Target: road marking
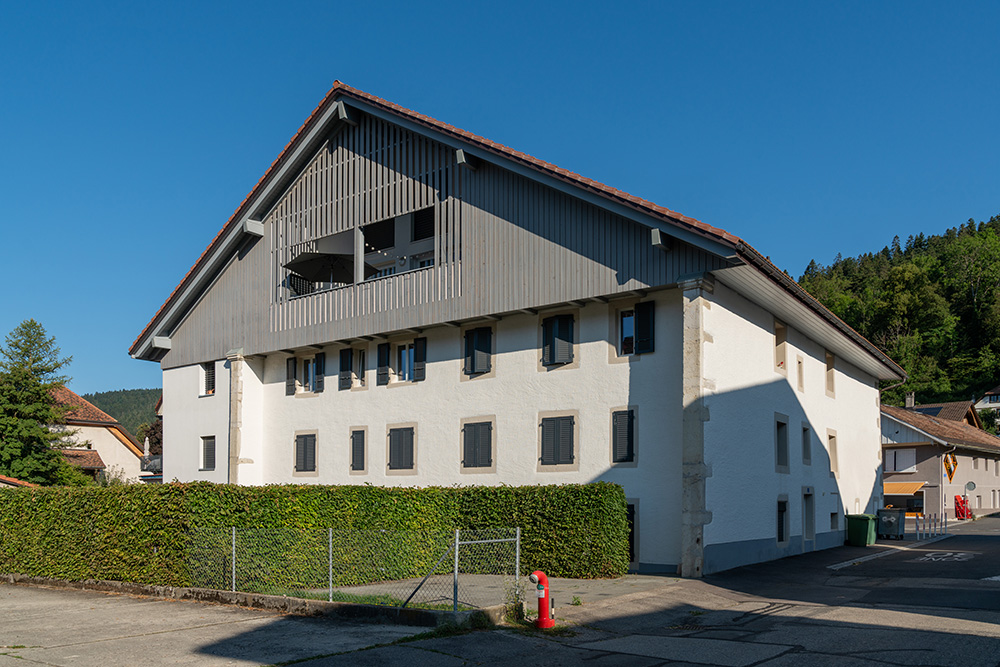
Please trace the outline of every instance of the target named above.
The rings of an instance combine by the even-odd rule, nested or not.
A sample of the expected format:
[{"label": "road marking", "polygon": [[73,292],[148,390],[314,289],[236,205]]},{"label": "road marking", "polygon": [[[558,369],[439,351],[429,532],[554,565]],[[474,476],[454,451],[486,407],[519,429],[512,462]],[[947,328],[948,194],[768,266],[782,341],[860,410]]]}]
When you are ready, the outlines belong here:
[{"label": "road marking", "polygon": [[971,560],[981,552],[942,552],[930,552],[906,562],[963,562]]},{"label": "road marking", "polygon": [[988,577],[981,580],[988,581],[1000,581],[1000,575],[996,576],[990,577]]},{"label": "road marking", "polygon": [[897,546],[893,545],[888,548],[873,554],[828,566],[827,569],[838,570],[857,564],[893,554],[898,552],[912,549],[943,540],[953,536],[951,535],[942,535],[937,537],[922,541],[909,546]]}]

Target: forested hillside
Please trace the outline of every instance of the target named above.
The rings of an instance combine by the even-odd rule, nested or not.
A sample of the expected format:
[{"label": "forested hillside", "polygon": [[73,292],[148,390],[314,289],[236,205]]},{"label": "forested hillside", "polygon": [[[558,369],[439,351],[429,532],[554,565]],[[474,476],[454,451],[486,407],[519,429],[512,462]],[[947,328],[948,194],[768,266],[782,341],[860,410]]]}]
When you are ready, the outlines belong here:
[{"label": "forested hillside", "polygon": [[889,247],[854,258],[838,258],[828,267],[811,262],[798,282],[821,302],[884,351],[910,374],[908,383],[883,395],[883,402],[900,404],[905,391],[915,391],[918,403],[973,399],[1000,382],[1000,215],[983,222],[970,221],[961,227],[949,229],[942,235],[909,237],[902,243],[897,235]]},{"label": "forested hillside", "polygon": [[126,389],[81,395],[82,397],[119,421],[132,435],[137,435],[139,426],[144,423],[153,423],[155,419],[155,405],[161,395],[161,389]]}]

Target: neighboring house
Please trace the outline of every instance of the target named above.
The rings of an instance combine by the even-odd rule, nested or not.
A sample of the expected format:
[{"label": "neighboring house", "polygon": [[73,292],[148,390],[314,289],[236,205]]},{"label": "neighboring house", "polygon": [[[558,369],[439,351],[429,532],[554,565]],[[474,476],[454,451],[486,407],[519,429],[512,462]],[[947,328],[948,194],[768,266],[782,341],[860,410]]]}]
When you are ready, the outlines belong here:
[{"label": "neighboring house", "polygon": [[975,428],[982,429],[983,425],[972,401],[916,405],[910,408],[919,413],[945,420],[963,422]]},{"label": "neighboring house", "polygon": [[38,485],[28,482],[14,478],[2,475],[0,475],[0,489],[7,488],[35,487]]},{"label": "neighboring house", "polygon": [[989,410],[996,411],[1000,410],[1000,385],[986,392],[983,397],[978,400],[975,405],[975,410]]},{"label": "neighboring house", "polygon": [[[1000,439],[966,422],[927,415],[914,409],[882,406],[883,475],[885,504],[906,508],[909,514],[931,514],[955,516],[954,499],[956,495],[968,495],[970,509],[978,514],[1000,508]],[[966,491],[966,483],[975,482],[976,490]]]},{"label": "neighboring house", "polygon": [[881,504],[878,380],[901,380],[905,373],[739,237],[337,82],[131,347],[133,357],[159,362],[163,370],[164,476],[169,479],[248,484],[299,483],[400,485],[553,484],[606,480],[624,486],[632,522],[633,569],[695,575],[844,543],[844,512],[872,511]]},{"label": "neighboring house", "polygon": [[59,387],[53,393],[57,403],[69,409],[64,418],[64,424],[52,429],[64,433],[63,445],[79,445],[61,450],[70,462],[95,478],[101,471],[120,471],[126,481],[140,481],[143,452],[142,446],[118,421],[66,387]]}]

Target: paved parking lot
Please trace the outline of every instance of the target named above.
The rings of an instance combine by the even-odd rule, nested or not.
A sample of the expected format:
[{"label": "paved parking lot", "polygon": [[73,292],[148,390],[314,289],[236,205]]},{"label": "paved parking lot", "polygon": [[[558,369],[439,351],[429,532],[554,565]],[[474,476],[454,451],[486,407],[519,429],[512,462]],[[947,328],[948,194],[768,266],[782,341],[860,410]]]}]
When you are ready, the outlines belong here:
[{"label": "paved parking lot", "polygon": [[[306,667],[385,665],[457,665],[543,664],[634,665],[821,666],[950,665],[996,667],[1000,653],[1000,582],[990,579],[1000,572],[1000,518],[988,518],[953,528],[955,535],[932,544],[892,544],[875,548],[839,548],[709,576],[699,581],[649,577],[587,583],[560,579],[558,621],[567,627],[557,636],[508,629],[404,640],[422,629],[408,627],[353,624],[331,619],[306,619],[212,605],[0,585],[0,646],[24,648],[0,648],[0,667],[30,664],[65,665],[265,665],[294,661]],[[888,555],[835,570],[831,566],[880,551]],[[583,604],[568,604],[575,594]]]}]

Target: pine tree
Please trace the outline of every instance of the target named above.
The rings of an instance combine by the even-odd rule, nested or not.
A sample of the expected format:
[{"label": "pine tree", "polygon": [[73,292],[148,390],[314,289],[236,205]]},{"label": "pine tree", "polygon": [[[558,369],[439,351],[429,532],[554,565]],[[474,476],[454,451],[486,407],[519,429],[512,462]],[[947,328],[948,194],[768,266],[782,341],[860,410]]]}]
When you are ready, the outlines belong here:
[{"label": "pine tree", "polygon": [[65,383],[67,378],[58,372],[70,362],[70,358],[61,358],[54,337],[47,336],[44,327],[31,318],[17,326],[6,338],[6,345],[0,348],[0,474],[39,484],[80,483],[81,477],[52,446],[62,437],[47,427],[61,422],[65,410],[56,404],[52,391]]}]

